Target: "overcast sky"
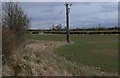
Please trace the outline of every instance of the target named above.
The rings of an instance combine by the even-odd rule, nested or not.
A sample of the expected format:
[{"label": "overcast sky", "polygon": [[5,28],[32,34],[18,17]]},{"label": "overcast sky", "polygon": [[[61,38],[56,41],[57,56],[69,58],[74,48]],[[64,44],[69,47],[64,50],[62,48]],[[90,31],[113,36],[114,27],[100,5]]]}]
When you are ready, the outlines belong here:
[{"label": "overcast sky", "polygon": [[[116,2],[78,2],[76,3],[72,3],[72,4],[70,11],[70,28],[79,28],[94,27],[98,27],[98,24],[101,24],[101,26],[106,27],[117,26],[118,24],[118,3]],[[51,2],[45,3],[47,2],[25,2],[23,3],[22,1],[21,5],[23,8],[27,13],[30,18],[31,16],[31,28],[38,29],[45,29],[50,28],[52,24],[62,24],[64,27],[66,23],[65,16],[65,3]],[[62,10],[63,12],[60,15],[60,13]],[[55,18],[57,15],[58,17],[55,20]]]}]

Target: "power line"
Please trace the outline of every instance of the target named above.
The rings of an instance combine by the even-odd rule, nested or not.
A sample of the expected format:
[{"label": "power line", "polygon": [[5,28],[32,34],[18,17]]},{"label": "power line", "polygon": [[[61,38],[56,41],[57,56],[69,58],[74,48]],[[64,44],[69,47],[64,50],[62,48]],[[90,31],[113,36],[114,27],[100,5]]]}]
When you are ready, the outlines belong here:
[{"label": "power line", "polygon": [[50,22],[50,24],[54,24],[52,23],[62,14],[65,9],[64,9],[62,10],[61,10],[59,14]]},{"label": "power line", "polygon": [[[48,24],[50,25],[53,24],[54,21],[62,14],[65,9],[64,9],[62,10],[61,10],[59,14],[49,23],[46,23],[43,25]],[[34,26],[39,25],[40,25],[40,23],[39,23]]]},{"label": "power line", "polygon": [[[60,12],[53,20],[50,24],[54,24],[53,23],[57,18],[58,17],[62,14],[65,9],[64,7],[64,9],[60,11]],[[70,8],[68,8],[69,13],[70,12]],[[71,6],[72,6],[72,4],[68,5]]]}]

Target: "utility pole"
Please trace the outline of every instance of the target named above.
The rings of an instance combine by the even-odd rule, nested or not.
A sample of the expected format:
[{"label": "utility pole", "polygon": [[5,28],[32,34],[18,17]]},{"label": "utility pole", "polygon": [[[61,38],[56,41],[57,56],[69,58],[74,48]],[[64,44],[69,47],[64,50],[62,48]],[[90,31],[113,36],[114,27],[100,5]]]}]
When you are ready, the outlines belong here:
[{"label": "utility pole", "polygon": [[[66,19],[67,31],[66,29],[67,33],[67,42],[70,43],[69,37],[70,33],[69,26],[69,14],[70,10],[69,5],[68,3],[64,4],[66,5]],[[71,3],[70,6],[72,5]]]}]

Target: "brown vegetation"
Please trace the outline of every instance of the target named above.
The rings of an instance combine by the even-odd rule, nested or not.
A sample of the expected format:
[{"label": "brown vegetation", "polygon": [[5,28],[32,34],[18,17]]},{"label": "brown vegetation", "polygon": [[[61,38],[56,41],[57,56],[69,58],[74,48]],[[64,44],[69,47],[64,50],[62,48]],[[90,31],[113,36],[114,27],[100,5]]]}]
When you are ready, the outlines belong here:
[{"label": "brown vegetation", "polygon": [[18,49],[21,49],[25,46],[23,45],[25,40],[24,39],[24,35],[26,31],[29,26],[30,22],[30,18],[28,18],[28,17],[25,13],[23,9],[20,7],[18,3],[6,2],[7,3],[3,3],[3,7],[2,22],[2,28],[3,26],[2,35],[2,53],[3,67],[7,65],[13,69],[14,69],[14,76],[15,76],[19,75],[17,74],[21,72],[23,67],[22,68],[21,59],[21,55],[22,49],[21,51]]},{"label": "brown vegetation", "polygon": [[[16,45],[16,40],[15,42],[16,38],[15,35],[10,29],[3,27],[2,32],[3,30],[2,35],[2,53],[4,61],[5,61],[11,58],[9,57],[12,55],[12,51],[15,49]],[[3,64],[4,64],[4,63],[3,62]]]}]

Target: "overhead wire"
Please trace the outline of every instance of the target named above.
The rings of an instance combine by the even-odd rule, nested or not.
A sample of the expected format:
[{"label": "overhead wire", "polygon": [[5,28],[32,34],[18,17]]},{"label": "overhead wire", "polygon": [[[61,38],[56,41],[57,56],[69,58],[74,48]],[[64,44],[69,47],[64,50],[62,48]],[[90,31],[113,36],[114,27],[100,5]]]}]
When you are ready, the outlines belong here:
[{"label": "overhead wire", "polygon": [[[53,19],[50,23],[45,23],[50,25],[48,25],[48,26],[52,25],[55,20],[63,13],[65,9],[64,9],[60,11],[58,15],[54,16],[56,17],[54,18]],[[37,24],[35,25],[39,25],[41,24]]]},{"label": "overhead wire", "polygon": [[[54,21],[64,12],[65,8],[59,12],[58,15],[54,16],[56,17],[54,18],[53,19],[50,23],[45,23],[50,25],[47,26],[53,25]],[[72,6],[72,4],[69,5]],[[69,10],[70,12],[70,7]],[[37,25],[39,25],[38,23]],[[45,25],[45,24],[44,23],[44,25]]]},{"label": "overhead wire", "polygon": [[61,10],[60,13],[50,22],[51,26],[55,20],[63,13],[65,9]]}]

